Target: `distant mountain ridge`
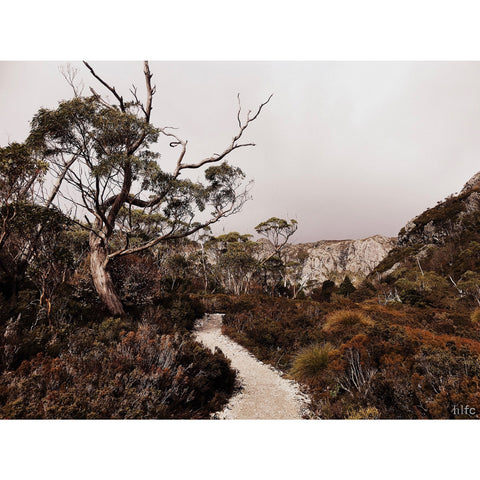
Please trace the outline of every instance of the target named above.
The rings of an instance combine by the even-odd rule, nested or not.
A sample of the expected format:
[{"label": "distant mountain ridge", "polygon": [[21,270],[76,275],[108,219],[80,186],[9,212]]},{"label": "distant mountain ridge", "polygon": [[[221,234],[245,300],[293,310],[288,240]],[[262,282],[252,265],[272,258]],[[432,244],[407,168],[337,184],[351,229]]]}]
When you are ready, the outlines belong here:
[{"label": "distant mountain ridge", "polygon": [[[456,274],[458,278],[463,272],[465,262],[459,262],[456,255],[464,251],[468,253],[480,241],[480,171],[467,181],[458,195],[451,195],[432,208],[428,209],[408,222],[400,231],[398,237],[388,237],[377,235],[358,240],[328,240],[292,245],[288,245],[286,250],[290,261],[294,261],[302,251],[307,254],[302,273],[302,280],[311,279],[319,283],[329,279],[338,284],[347,274],[356,286],[373,272],[378,272],[387,275],[403,265],[406,260],[417,265],[421,260],[429,268],[443,274]],[[472,258],[467,262],[473,269],[476,259]]]},{"label": "distant mountain ridge", "polygon": [[396,237],[387,237],[379,235],[375,235],[367,238],[352,240],[324,240],[315,242],[298,244],[291,244],[286,247],[286,253],[289,260],[294,261],[302,255],[307,255],[302,272],[302,281],[312,280],[321,284],[324,280],[331,280],[338,284],[348,275],[354,284],[359,284],[385,257],[397,242]]}]

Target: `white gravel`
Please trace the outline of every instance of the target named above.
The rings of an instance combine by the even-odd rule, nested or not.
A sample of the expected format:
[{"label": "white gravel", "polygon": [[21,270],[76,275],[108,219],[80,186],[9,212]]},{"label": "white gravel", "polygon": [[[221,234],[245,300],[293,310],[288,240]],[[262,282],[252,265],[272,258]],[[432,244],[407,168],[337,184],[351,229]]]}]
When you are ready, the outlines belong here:
[{"label": "white gravel", "polygon": [[215,413],[211,418],[226,419],[302,419],[308,416],[308,397],[302,393],[297,382],[283,378],[281,372],[261,362],[240,345],[221,333],[222,314],[210,314],[197,321],[194,333],[194,338],[213,351],[218,347],[231,362],[232,367],[238,371],[238,376],[241,386],[239,393],[235,394],[223,411]]}]

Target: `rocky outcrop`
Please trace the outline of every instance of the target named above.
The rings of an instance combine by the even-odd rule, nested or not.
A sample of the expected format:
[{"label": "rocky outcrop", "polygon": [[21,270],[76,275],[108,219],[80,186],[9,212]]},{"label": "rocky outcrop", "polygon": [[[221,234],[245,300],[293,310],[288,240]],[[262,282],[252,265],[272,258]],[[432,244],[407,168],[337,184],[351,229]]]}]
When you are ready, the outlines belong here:
[{"label": "rocky outcrop", "polygon": [[289,245],[287,249],[288,258],[292,261],[302,256],[306,256],[301,275],[303,283],[310,280],[318,284],[328,279],[340,283],[347,274],[355,285],[360,283],[378,264],[396,244],[396,238],[375,235],[361,240],[351,240],[321,241],[312,243]]},{"label": "rocky outcrop", "polygon": [[420,215],[411,220],[400,232],[398,238],[398,246],[403,247],[421,244],[426,245],[442,245],[449,239],[454,238],[460,234],[464,229],[464,221],[467,216],[473,213],[480,211],[480,172],[478,172],[464,186],[459,195],[447,197],[444,201],[440,202],[434,207],[427,210]]},{"label": "rocky outcrop", "polygon": [[427,223],[418,225],[415,221],[417,219],[413,219],[400,231],[398,238],[398,246],[406,246],[418,244],[422,244],[426,245],[431,244],[435,244],[440,245],[444,243],[448,237],[452,236],[455,232],[455,224],[450,221],[444,222],[440,225],[433,220]]},{"label": "rocky outcrop", "polygon": [[461,194],[465,193],[474,188],[475,187],[480,185],[480,172],[477,172],[464,186],[460,193]]}]

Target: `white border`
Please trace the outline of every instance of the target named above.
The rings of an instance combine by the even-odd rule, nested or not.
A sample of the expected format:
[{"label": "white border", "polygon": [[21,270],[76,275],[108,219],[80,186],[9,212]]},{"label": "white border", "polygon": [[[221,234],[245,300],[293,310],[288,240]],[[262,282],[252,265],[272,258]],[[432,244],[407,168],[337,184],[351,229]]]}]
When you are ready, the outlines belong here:
[{"label": "white border", "polygon": [[480,60],[477,1],[471,0],[360,0],[298,0],[294,2],[282,0],[244,0],[237,2],[222,0],[138,0],[134,2],[123,0],[85,0],[75,4],[59,0],[18,0],[2,3],[1,58],[5,60],[78,60],[87,56],[91,60],[122,60],[146,57],[152,60],[457,60]]},{"label": "white border", "polygon": [[[330,2],[298,0],[294,2],[250,0],[240,2],[179,0],[167,2],[138,0],[134,2],[88,0],[78,3],[48,0],[42,2],[17,0],[2,4],[1,60],[77,60],[82,58],[120,60],[146,58],[159,60],[480,60],[477,2],[461,0],[453,2],[437,1],[338,0]],[[250,422],[146,421],[140,422],[2,421],[0,425],[0,451],[2,455],[2,472],[5,478],[128,478],[304,478],[309,476],[331,478],[468,478],[478,469],[475,422],[422,421],[340,422]]]}]

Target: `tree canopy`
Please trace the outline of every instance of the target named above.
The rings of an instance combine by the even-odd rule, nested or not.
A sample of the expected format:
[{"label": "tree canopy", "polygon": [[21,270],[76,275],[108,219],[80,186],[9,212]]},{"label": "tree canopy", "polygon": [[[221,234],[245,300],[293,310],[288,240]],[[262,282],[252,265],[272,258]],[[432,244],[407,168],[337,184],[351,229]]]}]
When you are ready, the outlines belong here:
[{"label": "tree canopy", "polygon": [[[85,62],[86,66],[95,79],[114,96],[116,103],[110,103],[93,89],[90,96],[79,96],[76,89],[74,98],[61,102],[56,109],[40,109],[33,119],[31,132],[27,142],[37,156],[49,162],[59,204],[79,227],[89,231],[91,272],[96,289],[105,306],[114,314],[123,314],[123,307],[115,291],[107,267],[113,258],[143,251],[161,242],[188,236],[239,211],[248,197],[248,186],[243,183],[245,176],[240,168],[229,165],[226,157],[234,150],[255,144],[241,142],[244,131],[258,116],[270,98],[259,106],[255,113],[250,112],[242,119],[240,103],[237,114],[238,130],[232,140],[220,153],[192,162],[187,161],[187,141],[182,139],[168,127],[157,127],[151,124],[152,103],[156,91],[148,63],[144,63],[146,102],[140,102],[135,86],[131,91],[132,99],[127,101]],[[167,171],[161,165],[161,156],[155,149],[160,136],[168,138],[170,147],[179,151],[173,171]],[[203,182],[181,177],[184,170],[205,168]],[[148,234],[137,235],[143,225],[148,225]]]}]

